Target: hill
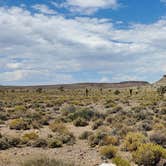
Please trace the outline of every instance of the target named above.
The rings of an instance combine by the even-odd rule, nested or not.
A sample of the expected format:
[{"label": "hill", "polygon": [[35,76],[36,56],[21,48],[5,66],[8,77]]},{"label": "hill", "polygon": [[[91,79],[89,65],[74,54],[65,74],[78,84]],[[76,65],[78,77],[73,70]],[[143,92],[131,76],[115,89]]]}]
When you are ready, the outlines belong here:
[{"label": "hill", "polygon": [[166,75],[163,75],[163,76],[160,80],[155,83],[156,86],[166,86]]},{"label": "hill", "polygon": [[46,89],[59,88],[61,87],[69,89],[88,88],[119,88],[136,87],[151,85],[147,82],[143,81],[124,81],[126,82],[112,83],[82,83],[66,84],[50,85],[46,85],[30,86],[2,86],[0,87],[9,88],[48,88]]}]

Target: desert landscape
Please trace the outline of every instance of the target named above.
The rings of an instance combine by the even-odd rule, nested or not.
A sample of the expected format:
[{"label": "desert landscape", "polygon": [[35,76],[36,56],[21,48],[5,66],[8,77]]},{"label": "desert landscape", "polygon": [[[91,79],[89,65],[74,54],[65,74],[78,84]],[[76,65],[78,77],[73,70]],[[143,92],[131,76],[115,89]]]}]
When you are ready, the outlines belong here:
[{"label": "desert landscape", "polygon": [[116,84],[100,84],[90,83],[67,85],[19,87],[1,86],[0,91],[0,165],[3,166],[54,166],[98,166],[104,163],[113,164],[117,166],[132,166],[136,165],[141,166],[164,166],[166,163],[166,98],[164,97],[166,81],[165,75],[162,79],[154,84],[150,84],[146,82],[124,82]]},{"label": "desert landscape", "polygon": [[0,166],[166,166],[166,40],[166,0],[0,0]]}]

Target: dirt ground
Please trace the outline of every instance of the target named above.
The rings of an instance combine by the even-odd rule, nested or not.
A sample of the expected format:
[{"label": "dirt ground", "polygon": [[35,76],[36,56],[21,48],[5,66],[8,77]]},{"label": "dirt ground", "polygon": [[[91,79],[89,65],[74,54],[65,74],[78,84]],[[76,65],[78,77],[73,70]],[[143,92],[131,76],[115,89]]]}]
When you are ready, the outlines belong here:
[{"label": "dirt ground", "polygon": [[[91,130],[90,126],[84,127],[76,127],[71,124],[68,124],[68,127],[75,136],[77,140],[75,145],[64,145],[64,146],[60,148],[53,149],[45,148],[47,149],[41,148],[24,147],[22,148],[12,148],[4,151],[0,151],[0,165],[3,166],[17,166],[24,160],[32,156],[38,156],[40,155],[47,156],[65,161],[70,161],[76,165],[77,166],[97,166],[104,162],[99,154],[98,150],[95,149],[97,148],[89,148],[88,143],[79,139],[78,138],[81,133],[85,131],[91,131]],[[27,132],[25,131],[12,131],[5,125],[1,127],[1,133],[4,134],[16,136],[20,136]],[[49,127],[45,127],[39,130],[32,130],[37,132],[43,137],[45,137],[49,132]]]}]

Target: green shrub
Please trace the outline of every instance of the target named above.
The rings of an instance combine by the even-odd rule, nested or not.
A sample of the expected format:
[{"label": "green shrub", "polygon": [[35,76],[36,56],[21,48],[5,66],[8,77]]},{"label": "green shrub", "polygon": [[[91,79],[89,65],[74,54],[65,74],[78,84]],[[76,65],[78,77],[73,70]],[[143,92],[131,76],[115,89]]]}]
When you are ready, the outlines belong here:
[{"label": "green shrub", "polygon": [[117,148],[112,145],[108,145],[108,146],[101,147],[100,152],[101,155],[105,157],[110,159],[116,156],[117,152]]},{"label": "green shrub", "polygon": [[138,147],[142,144],[147,142],[147,139],[143,134],[139,133],[134,133],[130,132],[126,135],[123,146],[126,151],[133,151],[137,150]]},{"label": "green shrub", "polygon": [[61,112],[64,117],[65,116],[70,115],[68,114],[72,113],[76,112],[76,108],[72,105],[68,105],[64,107],[61,109]]},{"label": "green shrub", "polygon": [[42,126],[40,122],[35,120],[31,122],[31,127],[32,125],[33,129],[38,129],[42,128]]},{"label": "green shrub", "polygon": [[165,146],[166,144],[166,130],[162,130],[160,131],[156,131],[151,134],[150,137],[151,142],[153,142],[162,146]]},{"label": "green shrub", "polygon": [[17,105],[16,107],[15,105],[14,111],[20,111],[25,112],[26,110],[25,106],[21,105]]},{"label": "green shrub", "polygon": [[120,158],[122,157],[115,157],[115,159],[114,157],[112,161],[115,165],[116,163],[116,166],[130,166],[129,160],[128,162],[127,160]]},{"label": "green shrub", "polygon": [[35,140],[32,144],[33,147],[40,147],[44,148],[47,147],[47,143],[48,144],[46,140],[41,138],[39,138]]},{"label": "green shrub", "polygon": [[104,104],[106,109],[107,108],[109,108],[117,106],[116,105],[115,101],[114,101],[110,99],[111,100],[107,100]]},{"label": "green shrub", "polygon": [[5,136],[1,136],[0,139],[0,150],[4,150],[12,147],[16,147],[21,144],[22,144],[22,142],[20,138],[14,137]]},{"label": "green shrub", "polygon": [[77,118],[73,123],[76,127],[77,126],[83,127],[88,125],[88,123],[85,119],[81,118]]},{"label": "green shrub", "polygon": [[17,119],[11,120],[11,122],[9,124],[10,129],[21,130],[26,130],[30,129],[30,127],[29,123],[24,120],[20,118],[21,119]]},{"label": "green shrub", "polygon": [[103,138],[107,136],[107,133],[104,131],[98,131],[98,132],[94,134],[89,136],[88,139],[89,144],[91,147],[95,147],[97,145],[103,144],[100,142],[104,142],[101,140],[105,139]]},{"label": "green shrub", "polygon": [[110,134],[112,134],[107,131],[103,131],[101,130],[94,134],[91,134],[88,138],[88,142],[91,147],[95,147],[97,145],[101,146],[113,144],[111,145],[117,145],[119,144],[119,140],[118,137],[110,135]]},{"label": "green shrub", "polygon": [[58,139],[61,140],[62,143],[67,144],[74,144],[75,142],[75,138],[71,132],[70,133],[68,129],[62,122],[58,122],[56,121],[52,123],[49,125],[49,128],[58,135]]},{"label": "green shrub", "polygon": [[0,120],[2,121],[6,121],[7,120],[9,115],[5,112],[0,112]]},{"label": "green shrub", "polygon": [[25,115],[26,111],[26,107],[22,105],[17,105],[16,107],[15,105],[13,112],[12,113],[12,117],[16,118],[23,117]]},{"label": "green shrub", "polygon": [[54,132],[61,133],[59,134],[68,133],[69,132],[66,126],[61,122],[58,122],[54,121],[56,122],[51,123],[49,126],[50,129]]},{"label": "green shrub", "polygon": [[101,141],[99,145],[101,146],[106,145],[110,145],[110,144],[114,145],[118,145],[119,143],[119,141],[118,137],[109,135],[105,135]]},{"label": "green shrub", "polygon": [[83,140],[90,138],[88,137],[94,134],[92,133],[94,132],[89,131],[85,131],[78,137]]},{"label": "green shrub", "polygon": [[119,95],[120,93],[120,91],[119,90],[115,90],[114,93],[115,95]]},{"label": "green shrub", "polygon": [[11,145],[9,143],[8,139],[4,137],[3,137],[1,138],[0,139],[0,150],[5,150],[11,147]]},{"label": "green shrub", "polygon": [[27,142],[38,139],[39,136],[34,132],[28,132],[30,133],[25,133],[22,137],[22,141],[25,143],[29,143]]},{"label": "green shrub", "polygon": [[151,144],[153,143],[149,143],[147,144],[143,144],[139,146],[137,150],[133,153],[133,158],[135,161],[139,166],[143,165],[150,166],[156,166],[157,164],[162,159],[166,159],[166,150],[159,145]]},{"label": "green shrub", "polygon": [[88,144],[92,147],[94,147],[99,144],[100,140],[96,135],[93,134],[89,136],[88,139]]},{"label": "green shrub", "polygon": [[82,109],[70,114],[69,114],[68,118],[71,118],[69,119],[74,120],[78,118],[81,118],[89,121],[90,120],[95,116],[99,115],[93,111],[86,108],[84,109]]},{"label": "green shrub", "polygon": [[12,147],[16,147],[21,144],[23,143],[21,139],[17,137],[8,137],[8,142]]},{"label": "green shrub", "polygon": [[140,123],[139,128],[140,130],[144,131],[148,131],[152,130],[152,125],[151,121],[144,121]]},{"label": "green shrub", "polygon": [[53,138],[49,140],[48,143],[48,147],[51,148],[55,148],[62,147],[63,144],[61,140],[54,138]]},{"label": "green shrub", "polygon": [[93,131],[94,130],[99,129],[97,128],[103,125],[103,121],[99,119],[100,120],[95,121],[92,126]]},{"label": "green shrub", "polygon": [[69,133],[63,134],[59,136],[59,138],[63,143],[64,144],[73,145],[75,143],[75,139],[74,135],[70,132]]},{"label": "green shrub", "polygon": [[162,115],[166,115],[166,107],[162,108],[161,109],[160,114]]}]

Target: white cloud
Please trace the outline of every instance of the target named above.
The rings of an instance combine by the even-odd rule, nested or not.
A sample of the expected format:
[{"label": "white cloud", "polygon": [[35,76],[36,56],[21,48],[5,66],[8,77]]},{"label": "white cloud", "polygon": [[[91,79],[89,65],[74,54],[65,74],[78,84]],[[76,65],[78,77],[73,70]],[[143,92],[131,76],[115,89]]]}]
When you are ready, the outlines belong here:
[{"label": "white cloud", "polygon": [[99,82],[104,83],[110,82],[110,79],[107,77],[102,77]]},{"label": "white cloud", "polygon": [[100,9],[108,9],[106,8],[114,9],[118,8],[119,4],[117,1],[118,0],[67,0],[63,3],[59,4],[58,3],[53,1],[52,4],[53,4],[57,7],[63,7],[67,8],[72,12],[77,12],[82,14],[86,14],[89,15],[94,13]]},{"label": "white cloud", "polygon": [[52,9],[51,9],[47,6],[43,4],[37,4],[33,6],[33,10],[34,9],[40,12],[41,13],[46,14],[50,14],[53,15],[58,13],[54,10]]},{"label": "white cloud", "polygon": [[0,73],[0,79],[1,81],[0,82],[3,82],[1,83],[6,82],[10,82],[17,81],[21,79],[25,76],[26,76],[26,72],[25,74],[24,71],[18,70],[13,70],[15,71],[7,72]]},{"label": "white cloud", "polygon": [[[123,81],[121,82],[126,81],[143,81],[141,80],[140,79],[138,76],[131,76],[122,74],[118,74],[114,76],[113,76],[112,80],[115,82],[119,82]],[[142,80],[144,78],[143,76]]]},{"label": "white cloud", "polygon": [[18,69],[19,68],[21,64],[19,63],[8,63],[6,64],[7,68],[12,69]]},{"label": "white cloud", "polygon": [[[78,18],[66,18],[61,15],[47,15],[36,13],[32,15],[29,11],[18,7],[6,8],[1,7],[0,12],[0,84],[6,82],[11,81],[11,83],[17,84],[52,83],[61,83],[82,81],[86,81],[90,73],[99,74],[95,80],[110,78],[110,81],[134,78],[143,78],[144,75],[148,78],[149,73],[158,73],[165,72],[166,50],[165,41],[166,43],[166,20],[162,19],[152,24],[147,25],[143,24],[136,24],[132,25],[127,29],[117,29],[111,21],[106,19],[89,18],[76,17]],[[82,73],[88,73],[83,77],[77,75]]]}]

